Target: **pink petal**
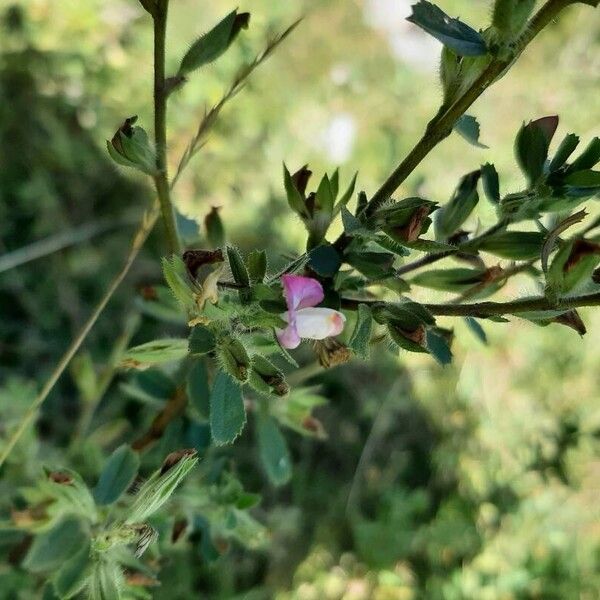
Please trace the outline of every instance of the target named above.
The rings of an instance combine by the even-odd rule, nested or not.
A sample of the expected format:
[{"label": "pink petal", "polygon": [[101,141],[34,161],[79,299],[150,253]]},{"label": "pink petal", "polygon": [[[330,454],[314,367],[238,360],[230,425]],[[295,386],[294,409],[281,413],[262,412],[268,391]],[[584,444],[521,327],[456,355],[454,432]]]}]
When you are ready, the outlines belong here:
[{"label": "pink petal", "polygon": [[315,306],[323,300],[324,296],[323,288],[319,282],[313,278],[294,275],[283,275],[281,279],[288,308],[292,312],[301,309]]},{"label": "pink petal", "polygon": [[[298,347],[301,343],[301,339],[297,331],[295,321],[291,321],[288,325],[284,330],[276,330],[276,334],[279,341],[282,347],[289,349],[294,349]],[[288,313],[284,313],[283,318],[287,320]]]}]

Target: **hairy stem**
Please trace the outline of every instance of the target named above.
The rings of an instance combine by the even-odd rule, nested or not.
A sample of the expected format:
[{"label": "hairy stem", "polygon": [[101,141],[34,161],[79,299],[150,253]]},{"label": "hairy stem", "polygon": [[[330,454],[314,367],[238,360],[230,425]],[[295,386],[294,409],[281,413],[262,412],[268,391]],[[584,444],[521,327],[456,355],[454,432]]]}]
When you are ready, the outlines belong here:
[{"label": "hairy stem", "polygon": [[449,304],[427,304],[423,305],[434,315],[443,316],[462,316],[485,317],[531,312],[557,310],[566,310],[581,307],[600,306],[600,292],[586,295],[563,298],[558,304],[550,301],[545,297],[541,296],[506,302],[485,302],[461,305]]},{"label": "hairy stem", "polygon": [[[596,293],[570,297],[561,299],[558,303],[549,301],[545,296],[539,296],[505,302],[485,302],[466,304],[423,304],[434,316],[469,316],[482,318],[512,314],[543,311],[563,311],[583,307],[600,306],[600,292]],[[384,307],[386,303],[382,301],[369,299],[363,299],[341,298],[341,307],[348,310],[357,310],[360,304],[367,304],[372,307]]]},{"label": "hairy stem", "polygon": [[167,148],[166,131],[166,114],[167,94],[165,86],[165,44],[168,9],[168,0],[161,0],[158,4],[154,18],[154,108],[156,159],[157,173],[154,178],[157,195],[160,203],[162,218],[166,233],[168,248],[171,254],[181,254],[181,246],[178,234],[175,214],[170,195],[170,187],[168,181],[168,176],[166,152]]}]

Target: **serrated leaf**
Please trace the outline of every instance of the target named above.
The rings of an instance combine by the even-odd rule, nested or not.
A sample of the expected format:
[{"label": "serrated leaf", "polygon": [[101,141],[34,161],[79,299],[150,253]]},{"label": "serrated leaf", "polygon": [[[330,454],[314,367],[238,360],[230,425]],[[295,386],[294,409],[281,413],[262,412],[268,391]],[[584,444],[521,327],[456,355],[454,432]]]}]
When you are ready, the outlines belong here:
[{"label": "serrated leaf", "polygon": [[227,373],[219,370],[213,384],[210,397],[210,422],[212,438],[217,445],[231,444],[241,432],[246,422],[246,415],[241,388],[237,382]]},{"label": "serrated leaf", "polygon": [[462,56],[478,56],[487,54],[486,43],[482,36],[472,28],[459,20],[450,17],[437,6],[425,0],[421,1],[412,6],[412,15],[406,19],[421,28],[458,54]]},{"label": "serrated leaf", "polygon": [[479,141],[480,133],[480,126],[476,118],[470,115],[464,114],[455,122],[454,130],[469,143],[478,148],[487,149],[488,147]]},{"label": "serrated leaf", "polygon": [[258,418],[257,427],[257,431],[259,451],[261,462],[270,481],[276,486],[282,486],[290,480],[292,472],[291,458],[289,452],[286,441],[279,428],[276,421],[268,415],[260,414]]},{"label": "serrated leaf", "polygon": [[358,356],[364,360],[368,360],[370,353],[370,343],[372,328],[372,316],[370,308],[367,304],[359,304],[357,312],[355,327],[349,341],[349,346],[354,352]]},{"label": "serrated leaf", "polygon": [[101,473],[97,484],[93,492],[96,503],[100,505],[107,505],[116,502],[125,491],[130,487],[134,480],[139,468],[140,461],[138,453],[134,452],[129,446],[123,445],[116,449],[108,459]]},{"label": "serrated leaf", "polygon": [[246,13],[237,14],[237,9],[227,15],[215,26],[209,31],[196,40],[182,59],[178,74],[183,76],[215,60],[225,52],[239,33],[242,28],[246,28],[248,24],[250,15]]},{"label": "serrated leaf", "polygon": [[72,515],[61,520],[49,530],[36,536],[23,562],[24,567],[35,573],[55,570],[72,557],[84,546],[89,542],[89,536],[80,520]]}]

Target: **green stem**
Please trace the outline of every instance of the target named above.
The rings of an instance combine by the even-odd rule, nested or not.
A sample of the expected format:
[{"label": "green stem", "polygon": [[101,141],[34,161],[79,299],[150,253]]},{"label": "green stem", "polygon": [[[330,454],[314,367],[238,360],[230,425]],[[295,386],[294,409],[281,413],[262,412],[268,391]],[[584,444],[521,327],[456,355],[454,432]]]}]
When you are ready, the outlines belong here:
[{"label": "green stem", "polygon": [[566,310],[581,307],[600,306],[600,292],[581,296],[577,296],[561,299],[558,304],[551,302],[545,297],[536,297],[508,302],[485,302],[461,305],[447,304],[423,304],[433,315],[444,316],[462,316],[485,317],[531,312],[557,310]]},{"label": "green stem", "polygon": [[156,160],[157,174],[154,178],[156,190],[160,205],[162,218],[166,233],[168,247],[171,254],[181,254],[182,250],[177,229],[175,214],[170,195],[166,155],[167,148],[166,131],[166,113],[167,95],[165,85],[165,45],[168,8],[168,0],[161,0],[158,4],[154,18],[154,102]]}]

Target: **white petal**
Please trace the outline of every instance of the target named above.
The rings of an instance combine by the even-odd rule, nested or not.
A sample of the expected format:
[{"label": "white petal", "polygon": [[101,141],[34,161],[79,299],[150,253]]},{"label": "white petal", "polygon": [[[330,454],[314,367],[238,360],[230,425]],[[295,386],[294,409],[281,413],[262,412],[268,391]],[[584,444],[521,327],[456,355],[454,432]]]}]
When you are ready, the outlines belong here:
[{"label": "white petal", "polygon": [[296,319],[296,329],[300,337],[319,340],[329,337],[335,336],[342,332],[345,322],[345,317],[341,312],[327,308],[307,308],[296,311],[295,315]]}]

